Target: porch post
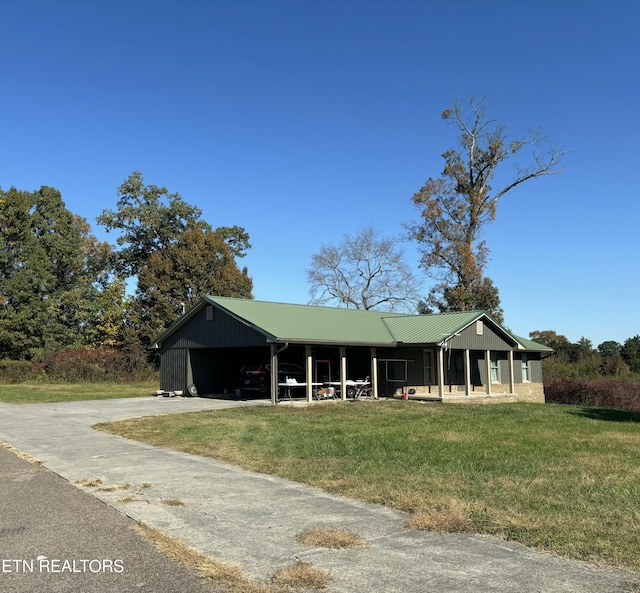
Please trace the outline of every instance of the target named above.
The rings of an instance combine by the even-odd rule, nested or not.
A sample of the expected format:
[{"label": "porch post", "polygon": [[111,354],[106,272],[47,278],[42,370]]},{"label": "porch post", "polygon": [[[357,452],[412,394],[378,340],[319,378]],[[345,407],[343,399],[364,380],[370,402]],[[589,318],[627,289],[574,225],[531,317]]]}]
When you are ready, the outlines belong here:
[{"label": "porch post", "polygon": [[278,390],[278,361],[276,344],[270,344],[271,356],[271,383],[270,387],[271,393],[271,402],[274,406],[277,402]]},{"label": "porch post", "polygon": [[465,348],[464,355],[465,379],[465,395],[471,395],[471,384],[470,361],[470,350]]},{"label": "porch post", "polygon": [[346,401],[346,379],[347,381],[346,348],[341,346],[339,350],[340,354],[340,379],[341,399]]},{"label": "porch post", "polygon": [[438,375],[438,393],[440,398],[442,399],[444,394],[444,368],[443,351],[442,347],[439,347],[437,353]]},{"label": "porch post", "polygon": [[305,346],[306,360],[306,394],[307,402],[310,403],[312,402],[313,390],[313,365],[312,350],[311,346]]},{"label": "porch post", "polygon": [[485,355],[486,357],[486,366],[487,380],[486,391],[487,395],[491,395],[491,381],[492,383],[491,374],[491,351],[487,350]]},{"label": "porch post", "polygon": [[510,393],[515,395],[515,391],[514,368],[514,361],[513,350],[509,350],[508,356],[509,358],[509,375]]},{"label": "porch post", "polygon": [[370,378],[372,393],[373,398],[378,399],[378,382],[377,359],[377,353],[376,348],[371,348],[371,371]]}]

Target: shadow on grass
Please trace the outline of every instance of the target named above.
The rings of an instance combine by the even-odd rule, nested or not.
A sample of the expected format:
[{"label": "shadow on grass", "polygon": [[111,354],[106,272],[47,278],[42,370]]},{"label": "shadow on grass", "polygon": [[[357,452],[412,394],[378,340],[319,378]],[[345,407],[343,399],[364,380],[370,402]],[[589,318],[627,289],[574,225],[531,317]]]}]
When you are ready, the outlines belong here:
[{"label": "shadow on grass", "polygon": [[583,407],[570,412],[572,414],[581,416],[596,420],[610,421],[613,422],[640,422],[640,412],[627,411],[607,408]]}]

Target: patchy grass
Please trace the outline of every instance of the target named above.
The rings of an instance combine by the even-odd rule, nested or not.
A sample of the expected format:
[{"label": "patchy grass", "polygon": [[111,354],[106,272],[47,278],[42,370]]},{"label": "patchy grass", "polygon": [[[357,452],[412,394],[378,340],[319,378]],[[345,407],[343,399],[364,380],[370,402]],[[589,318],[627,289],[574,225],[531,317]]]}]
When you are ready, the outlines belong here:
[{"label": "patchy grass", "polygon": [[7,443],[0,441],[0,446],[10,451],[15,455],[20,458],[34,465],[42,465],[42,461],[18,449]]},{"label": "patchy grass", "polygon": [[208,556],[188,546],[183,539],[174,538],[160,531],[138,523],[135,530],[143,537],[155,545],[157,549],[169,558],[196,570],[202,577],[218,584],[228,593],[285,593],[294,590],[301,591],[307,589],[325,589],[333,580],[328,572],[314,567],[311,563],[298,561],[275,572],[271,579],[271,583],[260,582],[248,576],[240,566],[232,565]]},{"label": "patchy grass", "polygon": [[394,401],[350,403],[299,408],[286,406],[252,407],[130,420],[96,427],[164,447],[214,457],[254,470],[317,486],[341,495],[397,508],[409,514],[408,524],[415,528],[492,534],[568,557],[640,571],[637,547],[640,540],[640,413],[557,405],[515,404],[453,406]]},{"label": "patchy grass", "polygon": [[304,545],[332,549],[341,549],[367,546],[366,540],[355,534],[343,529],[323,527],[307,530],[297,536],[295,540]]},{"label": "patchy grass", "polygon": [[298,560],[287,566],[280,569],[273,575],[272,580],[274,584],[288,588],[301,589],[309,588],[321,590],[327,588],[333,580],[329,572],[316,567],[310,562]]},{"label": "patchy grass", "polygon": [[179,499],[162,499],[161,502],[166,505],[171,506],[186,506],[185,502]]},{"label": "patchy grass", "polygon": [[140,500],[134,495],[129,495],[114,501],[117,503],[125,503],[136,502]]},{"label": "patchy grass", "polygon": [[74,484],[90,488],[96,488],[103,485],[104,481],[99,478],[88,478],[75,481]]},{"label": "patchy grass", "polygon": [[11,403],[45,403],[107,399],[130,398],[151,396],[157,388],[157,382],[143,382],[141,383],[39,383],[0,384],[0,402]]},{"label": "patchy grass", "polygon": [[158,530],[139,524],[135,526],[139,534],[152,543],[164,554],[169,558],[197,570],[201,576],[219,584],[230,593],[272,593],[267,585],[250,579],[244,572],[241,567],[231,565],[205,555],[190,547],[181,539],[171,537]]},{"label": "patchy grass", "polygon": [[133,485],[130,483],[120,483],[116,484],[101,486],[96,489],[96,492],[112,492],[131,489]]}]

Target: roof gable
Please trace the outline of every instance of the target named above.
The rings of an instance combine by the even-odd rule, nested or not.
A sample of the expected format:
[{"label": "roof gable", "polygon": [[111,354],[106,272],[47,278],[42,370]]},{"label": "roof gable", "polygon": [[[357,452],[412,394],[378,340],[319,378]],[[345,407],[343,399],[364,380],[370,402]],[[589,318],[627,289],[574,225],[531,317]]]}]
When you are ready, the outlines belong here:
[{"label": "roof gable", "polygon": [[400,318],[384,318],[385,322],[397,342],[417,344],[424,343],[440,344],[448,340],[477,320],[486,315],[482,312],[476,311],[460,312],[425,315],[416,315]]}]

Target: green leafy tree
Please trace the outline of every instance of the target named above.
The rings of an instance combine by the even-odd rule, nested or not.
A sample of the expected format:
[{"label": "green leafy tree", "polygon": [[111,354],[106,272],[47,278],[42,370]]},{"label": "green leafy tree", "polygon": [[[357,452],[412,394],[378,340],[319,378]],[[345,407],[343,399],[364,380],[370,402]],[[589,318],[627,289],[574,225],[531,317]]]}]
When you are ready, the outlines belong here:
[{"label": "green leafy tree", "polygon": [[[117,190],[119,197],[116,210],[104,210],[97,220],[108,232],[115,231],[120,232],[116,243],[121,247],[117,253],[117,270],[128,277],[137,276],[147,263],[152,254],[173,245],[183,233],[194,230],[211,231],[210,225],[201,218],[202,213],[201,209],[185,202],[179,193],[171,193],[164,187],[159,187],[153,184],[145,185],[141,171],[134,171]],[[251,246],[248,233],[241,226],[221,227],[215,229],[229,246],[234,257],[243,257]]]},{"label": "green leafy tree", "polygon": [[0,357],[39,360],[61,348],[75,347],[94,341],[96,337],[96,321],[105,303],[101,293],[109,283],[110,254],[108,245],[100,243],[92,236],[85,220],[72,214],[65,206],[59,191],[48,186],[34,192],[26,192],[12,188],[7,192],[0,191]]},{"label": "green leafy tree", "polygon": [[390,238],[381,237],[371,225],[351,235],[345,234],[341,242],[322,246],[319,252],[313,255],[310,268],[306,272],[312,304],[331,304],[359,309],[404,310],[415,312],[419,295],[420,283],[404,261],[404,255],[397,242]]},{"label": "green leafy tree", "polygon": [[[487,113],[486,100],[472,98],[464,105],[456,101],[453,107],[442,112],[442,118],[456,127],[460,132],[458,148],[446,151],[443,156],[446,166],[438,179],[429,178],[425,184],[411,199],[420,211],[420,219],[409,227],[413,237],[419,242],[422,252],[421,267],[437,282],[430,291],[425,305],[443,311],[485,309],[501,321],[502,317],[497,287],[484,275],[490,249],[482,238],[482,229],[496,218],[498,201],[518,186],[534,178],[561,173],[559,165],[564,152],[553,145],[536,131],[530,131],[526,137],[513,140],[508,139],[503,125],[498,124]],[[522,155],[528,148],[530,165],[526,167],[515,167],[515,177],[494,189],[491,185],[497,171],[516,155]]]},{"label": "green leafy tree", "polygon": [[621,355],[622,346],[619,342],[609,340],[602,343],[598,345],[597,349],[600,354],[603,358],[619,358]]},{"label": "green leafy tree", "polygon": [[227,243],[225,235],[215,231],[194,230],[182,234],[176,242],[163,249],[155,251],[150,257],[147,265],[139,274],[136,294],[137,308],[137,319],[141,341],[148,344],[173,323],[186,310],[206,294],[243,298],[252,298],[252,281],[245,266],[242,270],[237,266],[232,247]]},{"label": "green leafy tree", "polygon": [[154,185],[145,185],[141,171],[134,171],[117,190],[119,197],[116,210],[104,210],[97,220],[108,232],[115,230],[121,233],[116,242],[121,248],[118,253],[118,270],[127,276],[137,276],[154,252],[168,247],[176,241],[179,236],[188,230],[201,229],[209,229],[209,225],[200,219],[202,210],[185,202],[179,194],[168,192],[167,188]]},{"label": "green leafy tree", "polygon": [[640,373],[640,334],[627,339],[624,343],[621,350],[621,355],[623,359],[629,366],[632,372],[636,373]]}]

